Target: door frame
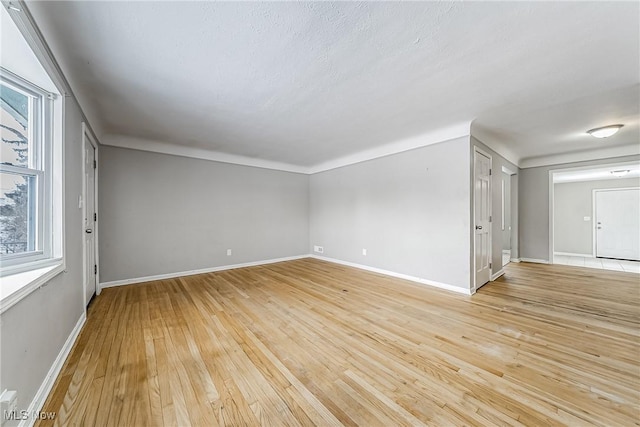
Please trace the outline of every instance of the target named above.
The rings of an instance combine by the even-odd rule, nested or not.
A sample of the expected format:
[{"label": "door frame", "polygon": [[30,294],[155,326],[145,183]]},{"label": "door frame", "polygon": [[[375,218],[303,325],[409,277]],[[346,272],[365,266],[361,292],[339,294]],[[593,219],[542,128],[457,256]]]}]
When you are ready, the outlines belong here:
[{"label": "door frame", "polygon": [[592,219],[593,223],[592,232],[592,256],[597,259],[597,250],[596,241],[597,237],[596,226],[596,193],[599,192],[608,191],[631,190],[640,190],[640,187],[618,187],[614,188],[592,189]]},{"label": "door frame", "polygon": [[615,162],[611,163],[591,164],[591,165],[568,168],[549,169],[549,179],[548,187],[549,199],[548,201],[549,205],[549,246],[548,261],[538,260],[537,262],[552,264],[554,263],[554,248],[555,244],[554,227],[554,220],[555,216],[554,207],[554,201],[555,197],[554,192],[554,173],[585,170],[596,169],[606,167],[622,167],[632,165],[636,165],[640,162],[636,159],[635,161]]},{"label": "door frame", "polygon": [[[489,214],[492,220],[493,212],[493,187],[492,183],[493,177],[493,162],[492,155],[486,151],[474,145],[473,169],[472,182],[472,216],[473,220],[471,226],[473,240],[472,255],[472,262],[473,288],[472,293],[475,293],[482,285],[478,287],[476,281],[476,237],[475,228],[476,212],[475,208],[476,204],[475,182],[476,176],[476,168],[475,157],[477,152],[485,156],[489,159],[490,176],[489,183]],[[490,261],[489,274],[489,283],[493,274],[492,261],[492,247],[493,221],[490,221],[489,234],[489,257]]]},{"label": "door frame", "polygon": [[[85,122],[82,122],[82,141],[81,145],[82,173],[82,198],[80,202],[82,207],[82,225],[81,223],[82,247],[83,277],[82,279],[83,287],[82,297],[85,314],[87,309],[86,295],[86,291],[88,283],[87,278],[88,274],[86,266],[86,255],[87,247],[85,237],[85,228],[84,219],[86,216],[87,202],[87,189],[85,177],[86,173],[86,164],[85,147],[88,142],[94,149],[96,165],[94,180],[94,203],[95,211],[98,212],[98,148],[97,139]],[[94,226],[94,244],[95,264],[99,267],[99,252],[98,250],[99,228],[97,220]],[[99,295],[101,290],[99,285],[98,274],[96,274],[96,295]]]},{"label": "door frame", "polygon": [[[518,177],[518,172],[512,170],[509,166],[502,165],[501,170],[502,173],[509,175],[511,195],[509,195],[510,207],[509,205],[510,212],[510,216],[509,220],[511,229],[509,234],[510,258],[509,263],[514,262],[520,262],[519,248],[515,249],[519,244],[518,233],[513,232],[514,228],[519,233],[519,227],[517,209],[513,209],[514,205],[514,200],[513,193],[516,192],[515,203],[517,203],[518,199],[517,195],[519,194],[517,186],[514,187],[513,183],[514,177]],[[514,257],[514,253],[517,253],[518,257]],[[504,266],[500,267],[504,269]]]}]

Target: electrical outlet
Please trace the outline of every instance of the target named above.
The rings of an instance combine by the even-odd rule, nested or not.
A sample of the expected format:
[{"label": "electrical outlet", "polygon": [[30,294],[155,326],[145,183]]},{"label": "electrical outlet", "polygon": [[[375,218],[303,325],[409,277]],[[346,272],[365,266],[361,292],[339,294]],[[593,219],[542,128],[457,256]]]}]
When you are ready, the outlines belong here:
[{"label": "electrical outlet", "polygon": [[232,254],[232,249],[227,249],[226,254],[228,255],[226,256],[231,256]]},{"label": "electrical outlet", "polygon": [[314,252],[319,253],[323,253],[323,247],[321,246],[314,245]]},{"label": "electrical outlet", "polygon": [[367,249],[363,248],[362,251],[362,255],[365,256],[367,255]]}]

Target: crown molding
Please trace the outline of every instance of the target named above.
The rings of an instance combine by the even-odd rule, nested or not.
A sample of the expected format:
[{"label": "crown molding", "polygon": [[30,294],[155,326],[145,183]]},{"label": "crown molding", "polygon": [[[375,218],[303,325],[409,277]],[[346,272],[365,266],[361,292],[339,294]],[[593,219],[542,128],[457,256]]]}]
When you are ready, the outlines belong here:
[{"label": "crown molding", "polygon": [[74,96],[73,92],[69,83],[62,71],[50,48],[35,22],[35,21],[26,4],[23,0],[2,0],[1,2],[4,7],[26,42],[33,52],[48,76],[61,94],[66,95]]},{"label": "crown molding", "polygon": [[485,129],[477,127],[471,131],[471,137],[475,139],[489,148],[515,166],[520,167],[520,157],[498,136],[492,134]]},{"label": "crown molding", "polygon": [[102,137],[101,144],[103,145],[171,155],[233,164],[309,175],[382,157],[462,137],[469,136],[469,122],[458,125],[444,128],[414,137],[405,139],[326,162],[311,167],[307,167],[231,154],[221,152],[138,138],[122,135],[108,134]]},{"label": "crown molding", "polygon": [[108,134],[103,137],[102,144],[110,146],[171,155],[233,164],[295,173],[308,174],[308,168],[300,166],[260,159],[224,153],[216,151],[184,146],[121,135]]},{"label": "crown molding", "polygon": [[558,154],[522,159],[519,166],[521,169],[580,162],[627,156],[640,155],[640,145],[635,144],[621,146],[609,147],[592,150]]},{"label": "crown molding", "polygon": [[470,135],[470,128],[471,122],[465,122],[439,129],[413,137],[407,138],[377,147],[365,150],[349,155],[315,165],[310,168],[308,174],[314,174],[354,164],[411,150],[462,137],[466,137]]},{"label": "crown molding", "polygon": [[3,6],[20,32],[47,74],[63,97],[72,97],[78,104],[82,118],[86,125],[94,135],[102,135],[102,129],[97,120],[93,120],[93,128],[85,112],[84,106],[74,92],[71,86],[45,38],[39,28],[33,16],[24,0],[0,0]]}]

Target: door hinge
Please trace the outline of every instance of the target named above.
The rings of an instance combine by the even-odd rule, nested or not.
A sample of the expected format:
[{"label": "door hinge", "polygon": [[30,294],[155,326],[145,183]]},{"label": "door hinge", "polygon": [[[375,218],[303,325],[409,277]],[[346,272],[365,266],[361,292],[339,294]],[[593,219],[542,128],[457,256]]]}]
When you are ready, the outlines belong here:
[{"label": "door hinge", "polygon": [[97,162],[95,159],[93,162],[93,168],[96,169],[97,169]]},{"label": "door hinge", "polygon": [[489,217],[489,222],[492,222],[492,216]]},{"label": "door hinge", "polygon": [[492,173],[492,169],[489,169],[489,174],[491,177]]},{"label": "door hinge", "polygon": [[97,274],[97,265],[94,264],[94,274]]},{"label": "door hinge", "polygon": [[492,269],[492,263],[489,264],[490,269]]},{"label": "door hinge", "polygon": [[94,222],[97,221],[97,213],[94,213]]}]

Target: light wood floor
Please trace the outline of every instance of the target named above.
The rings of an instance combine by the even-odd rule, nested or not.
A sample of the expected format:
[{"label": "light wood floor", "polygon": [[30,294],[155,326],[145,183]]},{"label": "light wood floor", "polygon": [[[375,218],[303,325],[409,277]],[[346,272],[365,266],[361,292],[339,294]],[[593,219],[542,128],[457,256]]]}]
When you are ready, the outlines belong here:
[{"label": "light wood floor", "polygon": [[410,425],[639,425],[640,404],[640,282],[637,274],[525,263],[508,265],[506,275],[471,297],[312,259],[302,260],[107,289],[91,305],[88,320],[43,410],[57,412],[56,425],[115,426],[174,425],[336,425],[387,426]]}]

